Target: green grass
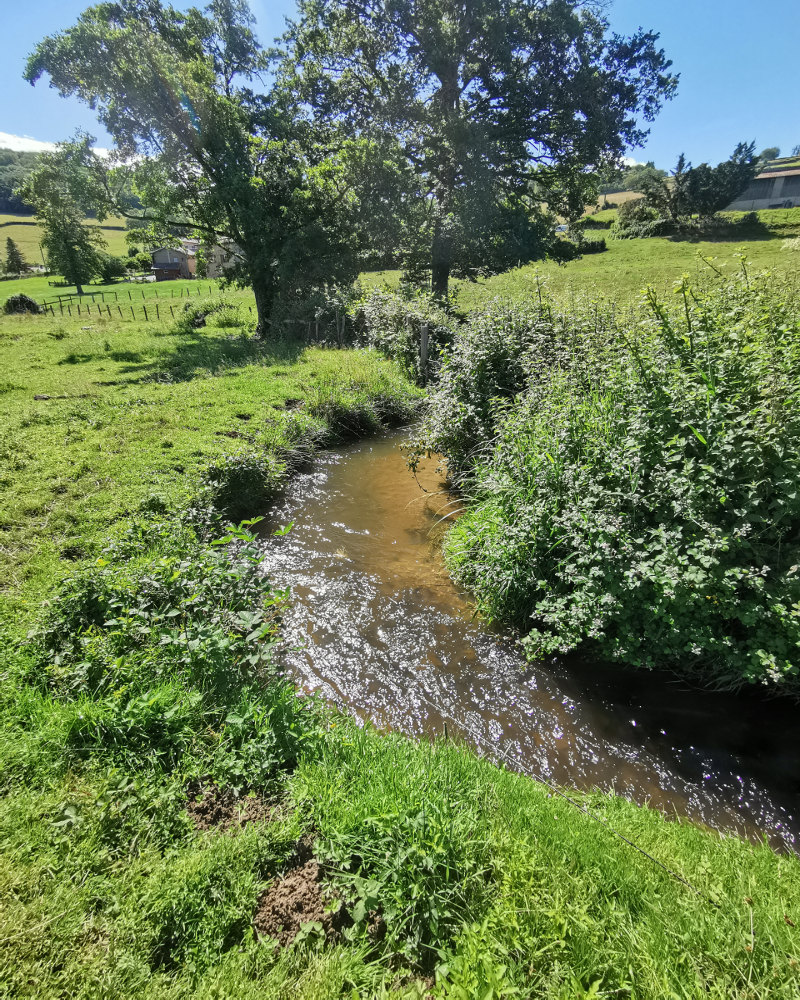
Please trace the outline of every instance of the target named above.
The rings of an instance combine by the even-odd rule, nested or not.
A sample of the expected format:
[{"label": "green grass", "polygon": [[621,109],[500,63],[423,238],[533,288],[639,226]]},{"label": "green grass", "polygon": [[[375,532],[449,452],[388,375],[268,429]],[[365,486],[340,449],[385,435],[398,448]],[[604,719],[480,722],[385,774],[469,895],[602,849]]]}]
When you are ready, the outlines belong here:
[{"label": "green grass", "polygon": [[[202,469],[221,455],[253,449],[271,451],[287,447],[302,429],[321,434],[320,421],[340,403],[355,412],[371,398],[411,398],[392,364],[371,352],[304,349],[296,345],[269,345],[253,340],[240,327],[207,328],[190,335],[176,333],[166,324],[145,324],[93,316],[89,319],[0,316],[0,357],[4,374],[0,382],[3,470],[0,482],[2,593],[18,595],[32,586],[32,600],[77,556],[90,555],[107,529],[156,497],[172,507],[188,498]],[[286,400],[303,400],[303,408],[289,412]],[[242,306],[242,323],[250,319]]]},{"label": "green grass", "polygon": [[[541,997],[717,998],[794,998],[800,986],[797,928],[800,905],[800,864],[797,859],[663,818],[656,812],[600,793],[579,797],[590,818],[540,784],[499,769],[450,743],[420,744],[375,732],[301,703],[281,686],[262,686],[232,665],[232,685],[201,663],[188,680],[166,662],[155,673],[147,642],[125,646],[127,662],[110,695],[84,688],[78,697],[65,695],[84,669],[78,658],[99,656],[105,641],[120,642],[120,622],[93,630],[89,653],[63,658],[58,669],[24,684],[7,675],[3,690],[0,898],[0,978],[9,996],[361,998],[443,996],[462,998]],[[332,887],[356,921],[344,942],[326,947],[314,936],[282,953],[252,935],[251,922],[262,892],[294,865],[293,852],[301,835],[312,836]],[[195,830],[186,815],[187,782],[199,774],[246,783],[244,791],[281,802],[276,818],[232,832]],[[693,884],[690,889],[618,838],[609,825]],[[381,914],[386,936],[371,937],[369,912]],[[196,617],[213,618],[214,601],[196,604]],[[159,719],[168,710],[174,723],[165,733]],[[196,621],[183,619],[187,635],[196,635]],[[242,728],[241,715],[249,713],[253,728]]]},{"label": "green grass", "polygon": [[[5,260],[5,241],[9,236],[16,242],[26,262],[31,265],[42,264],[42,257],[40,249],[41,237],[41,230],[34,216],[0,214],[0,254]],[[100,226],[102,234],[108,245],[108,252],[113,255],[126,256],[128,247],[125,238],[126,227],[123,219],[109,218]],[[87,219],[88,225],[96,224],[95,220]]]},{"label": "green grass", "polygon": [[[457,280],[450,282],[455,295],[457,308],[468,311],[497,297],[515,299],[536,296],[539,283],[554,298],[562,300],[578,296],[600,296],[621,303],[633,301],[649,285],[661,293],[670,292],[674,283],[687,273],[694,281],[712,273],[704,260],[710,260],[714,267],[730,273],[740,267],[740,255],[744,254],[753,270],[773,269],[790,272],[796,270],[795,255],[783,248],[784,239],[800,231],[800,213],[778,225],[786,225],[780,235],[754,240],[688,242],[657,238],[642,240],[615,240],[602,233],[609,247],[606,253],[589,255],[565,264],[546,261],[524,266],[496,276],[472,282]],[[364,274],[361,280],[366,286],[383,285],[396,288],[401,274],[395,270]],[[785,210],[796,214],[800,210]]]},{"label": "green grass", "polygon": [[[240,293],[213,326],[184,335],[165,323],[0,316],[0,418],[3,422],[1,547],[5,604],[0,673],[0,998],[273,998],[283,1000],[545,997],[794,999],[800,989],[800,861],[600,794],[580,797],[592,819],[539,784],[491,765],[452,743],[422,744],[362,727],[294,693],[275,673],[282,598],[258,572],[258,546],[245,527],[230,533],[208,506],[235,499],[258,515],[301,457],[334,436],[370,432],[387,420],[409,417],[420,393],[379,353],[263,344],[248,337],[248,298]],[[342,941],[325,944],[311,925],[300,942],[282,951],[253,934],[252,919],[262,894],[296,863],[299,838],[311,838],[330,884],[355,921]],[[198,779],[275,804],[273,816],[234,830],[197,830],[186,811]],[[608,823],[696,885],[699,895],[610,833]]]}]

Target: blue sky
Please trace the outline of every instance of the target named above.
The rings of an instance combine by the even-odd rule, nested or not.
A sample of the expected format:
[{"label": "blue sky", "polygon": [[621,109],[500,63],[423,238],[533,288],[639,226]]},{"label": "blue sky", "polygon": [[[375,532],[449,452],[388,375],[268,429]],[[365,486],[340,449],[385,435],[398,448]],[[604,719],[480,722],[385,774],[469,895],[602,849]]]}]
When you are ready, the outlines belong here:
[{"label": "blue sky", "polygon": [[[759,147],[778,145],[787,155],[800,141],[800,115],[794,82],[798,65],[797,44],[800,33],[800,2],[796,0],[767,0],[759,4],[749,0],[614,0],[607,11],[614,30],[628,34],[640,25],[660,32],[662,45],[682,78],[678,96],[654,122],[646,148],[631,152],[639,160],[653,159],[660,166],[670,168],[681,151],[692,160],[718,162],[729,155],[737,141],[755,139]],[[90,110],[75,101],[61,99],[41,81],[34,89],[20,78],[26,56],[41,37],[70,25],[87,3],[83,0],[38,0],[30,4],[10,1],[3,14],[5,56],[0,65],[0,132],[51,142],[66,138],[79,126],[98,136],[98,145],[109,144]],[[281,32],[285,17],[294,11],[294,0],[251,0],[264,44]]]}]

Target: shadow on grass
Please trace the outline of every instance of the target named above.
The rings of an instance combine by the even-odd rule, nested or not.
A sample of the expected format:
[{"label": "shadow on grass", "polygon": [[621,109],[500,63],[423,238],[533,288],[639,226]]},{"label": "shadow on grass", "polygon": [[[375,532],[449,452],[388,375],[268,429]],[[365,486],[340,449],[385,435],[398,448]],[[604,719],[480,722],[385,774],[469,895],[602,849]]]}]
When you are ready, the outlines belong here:
[{"label": "shadow on grass", "polygon": [[221,329],[202,329],[192,334],[160,334],[173,338],[170,347],[150,354],[133,351],[109,351],[81,354],[72,352],[59,360],[58,365],[74,365],[102,361],[113,361],[121,364],[119,371],[122,375],[137,373],[140,377],[136,379],[111,380],[95,383],[99,385],[129,384],[134,381],[183,382],[208,374],[221,374],[226,371],[254,364],[266,366],[295,363],[308,344],[298,340],[262,341],[245,334],[233,334]]},{"label": "shadow on grass", "polygon": [[79,354],[74,352],[67,355],[58,362],[59,365],[88,363],[94,361],[109,360],[121,363],[146,363],[144,358],[141,353],[132,351],[107,351],[100,353],[93,353]]},{"label": "shadow on grass", "polygon": [[151,365],[154,380],[188,381],[205,374],[218,374],[228,369],[244,367],[253,364],[269,365],[296,362],[306,347],[305,343],[293,340],[263,341],[244,334],[231,334],[214,328],[199,330],[191,335],[176,335],[174,346],[154,359]]},{"label": "shadow on grass", "polygon": [[669,237],[672,242],[686,242],[691,243],[708,242],[712,243],[753,242],[768,241],[783,238],[782,234],[775,232],[759,219],[746,218],[735,222],[726,222],[704,226],[699,226],[695,229],[687,229],[678,231]]}]

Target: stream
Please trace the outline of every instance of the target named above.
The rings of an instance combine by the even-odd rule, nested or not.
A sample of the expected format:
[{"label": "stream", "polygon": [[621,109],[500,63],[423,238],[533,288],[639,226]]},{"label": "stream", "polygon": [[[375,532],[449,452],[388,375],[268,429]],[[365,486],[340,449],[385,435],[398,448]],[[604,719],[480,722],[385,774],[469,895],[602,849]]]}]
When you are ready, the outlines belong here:
[{"label": "stream", "polygon": [[294,522],[292,531],[267,543],[263,568],[277,586],[292,588],[292,603],[284,618],[284,668],[302,690],[319,693],[374,725],[415,736],[457,734],[489,757],[566,788],[607,790],[713,827],[796,851],[800,842],[800,736],[796,707],[752,692],[732,696],[700,690],[673,675],[605,666],[577,659],[528,663],[512,635],[492,629],[475,617],[469,598],[450,581],[440,554],[441,531],[459,505],[445,491],[435,460],[426,464],[414,479],[399,448],[406,431],[322,454],[309,472],[297,476],[268,519],[271,529]]}]

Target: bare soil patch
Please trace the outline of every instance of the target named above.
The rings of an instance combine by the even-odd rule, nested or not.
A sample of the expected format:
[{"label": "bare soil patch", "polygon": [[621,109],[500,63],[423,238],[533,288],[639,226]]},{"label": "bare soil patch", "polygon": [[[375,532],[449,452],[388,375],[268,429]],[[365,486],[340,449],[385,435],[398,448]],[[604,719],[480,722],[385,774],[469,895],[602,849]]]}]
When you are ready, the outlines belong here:
[{"label": "bare soil patch", "polygon": [[304,864],[292,869],[274,883],[260,899],[253,922],[254,928],[260,938],[273,938],[283,947],[291,945],[305,924],[316,924],[328,943],[339,939],[344,928],[351,925],[352,921],[343,904],[322,885],[322,869],[316,860],[308,860]]},{"label": "bare soil patch", "polygon": [[257,795],[236,796],[232,789],[222,789],[212,783],[202,785],[196,784],[188,788],[187,813],[198,831],[221,830],[227,832],[240,829],[253,822],[267,822],[272,820],[278,808],[275,804],[270,804]]}]

